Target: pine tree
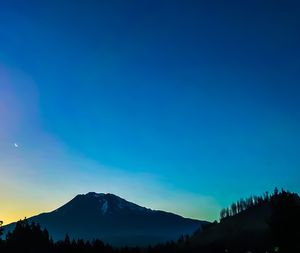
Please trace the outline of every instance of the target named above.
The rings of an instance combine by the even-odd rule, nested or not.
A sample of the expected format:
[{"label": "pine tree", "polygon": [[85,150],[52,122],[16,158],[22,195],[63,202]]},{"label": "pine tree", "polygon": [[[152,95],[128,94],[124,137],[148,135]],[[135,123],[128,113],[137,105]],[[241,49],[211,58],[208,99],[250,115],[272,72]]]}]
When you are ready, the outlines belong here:
[{"label": "pine tree", "polygon": [[2,229],[3,221],[0,221],[0,238],[2,236],[3,232],[3,227]]}]

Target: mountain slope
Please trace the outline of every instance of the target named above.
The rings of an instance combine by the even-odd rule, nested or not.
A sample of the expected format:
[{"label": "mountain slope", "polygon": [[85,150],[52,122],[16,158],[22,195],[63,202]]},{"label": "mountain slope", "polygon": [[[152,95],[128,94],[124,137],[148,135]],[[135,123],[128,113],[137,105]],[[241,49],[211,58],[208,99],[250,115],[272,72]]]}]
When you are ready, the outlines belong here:
[{"label": "mountain slope", "polygon": [[[127,201],[115,195],[111,194],[96,193],[90,192],[90,193],[78,195],[72,200],[56,210],[49,213],[44,213],[27,219],[31,222],[37,222],[43,227],[47,228],[54,240],[63,239],[67,232],[71,238],[93,239],[97,238],[114,245],[145,245],[163,242],[170,240],[176,240],[181,234],[191,234],[197,229],[201,229],[201,225],[205,223],[197,220],[189,219],[170,213],[148,209]],[[6,226],[6,230],[12,229],[13,224]]]},{"label": "mountain slope", "polygon": [[266,239],[266,235],[269,228],[269,223],[272,213],[272,211],[270,203],[265,203],[258,206],[252,208],[234,216],[225,219],[219,223],[210,225],[202,231],[197,232],[191,239],[191,244],[197,246],[219,245],[223,245],[225,247],[228,245],[240,243],[245,247],[253,245],[257,245],[261,243]]},{"label": "mountain slope", "polygon": [[[196,251],[204,251],[208,249],[213,252],[224,252],[225,249],[230,252],[245,252],[249,250],[256,252],[263,252],[268,251],[276,246],[284,250],[281,252],[298,252],[300,249],[299,243],[300,237],[299,229],[300,225],[300,198],[297,194],[283,191],[281,193],[277,193],[259,203],[252,206],[241,212],[223,219],[219,223],[215,222],[203,227],[202,231],[196,232],[189,240],[188,244]],[[297,247],[299,250],[295,250]]]}]

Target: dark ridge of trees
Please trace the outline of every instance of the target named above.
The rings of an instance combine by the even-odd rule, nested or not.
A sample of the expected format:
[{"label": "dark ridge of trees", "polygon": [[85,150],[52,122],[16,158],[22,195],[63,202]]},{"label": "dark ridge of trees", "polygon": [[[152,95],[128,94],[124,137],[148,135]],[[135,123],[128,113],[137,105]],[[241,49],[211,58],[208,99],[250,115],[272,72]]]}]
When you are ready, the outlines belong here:
[{"label": "dark ridge of trees", "polygon": [[46,229],[42,229],[38,223],[30,223],[25,219],[17,222],[15,228],[12,232],[8,232],[5,239],[0,244],[0,253],[17,253],[21,252],[30,253],[102,253],[145,253],[149,252],[156,253],[163,252],[167,249],[174,252],[178,244],[185,243],[189,240],[189,235],[182,236],[175,242],[168,242],[165,244],[160,244],[156,246],[142,247],[128,247],[126,246],[117,248],[105,243],[98,239],[90,241],[79,239],[77,240],[73,239],[71,240],[68,234],[66,234],[64,240],[54,242]]},{"label": "dark ridge of trees", "polygon": [[282,189],[280,193],[277,187],[275,187],[274,191],[271,195],[267,190],[262,196],[256,196],[256,195],[248,197],[249,198],[243,198],[236,202],[231,204],[228,208],[223,208],[220,212],[220,221],[221,221],[229,217],[236,215],[249,209],[253,207],[258,206],[265,203],[271,203],[277,196],[287,194],[291,196],[294,196],[298,194],[288,192],[283,189]]},{"label": "dark ridge of trees", "polygon": [[5,252],[9,253],[22,252],[39,253],[37,252],[50,253],[74,253],[81,252],[94,253],[98,252],[107,253],[113,253],[114,251],[110,245],[106,244],[99,240],[85,241],[81,239],[75,240],[71,240],[69,236],[66,233],[65,239],[61,241],[55,242],[53,240],[46,229],[42,229],[39,224],[33,223],[29,224],[29,222],[25,219],[17,222],[15,228],[12,232],[8,232],[5,239],[0,246],[0,252]]},{"label": "dark ridge of trees", "polygon": [[[164,253],[168,252],[177,253],[220,253],[246,253],[243,241],[247,241],[247,238],[242,238],[226,243],[226,246],[217,242],[208,245],[200,246],[195,246],[189,236],[182,236],[177,240],[154,246],[144,247],[124,247],[116,248],[104,243],[100,240],[85,241],[80,239],[76,240],[72,239],[66,234],[64,240],[54,242],[46,229],[42,229],[39,224],[33,223],[30,224],[26,219],[17,222],[14,230],[6,234],[6,240],[0,240],[0,253],[15,253],[19,252],[32,253],[130,253]],[[255,253],[270,252],[268,253],[283,252],[287,253],[296,252],[300,252],[300,235],[299,231],[300,225],[300,199],[298,195],[284,190],[279,192],[276,187],[272,194],[265,193],[263,196],[253,196],[249,198],[241,200],[231,205],[230,208],[226,208],[223,212],[230,214],[222,219],[230,217],[263,203],[270,203],[272,210],[272,215],[269,221],[270,230],[266,232],[270,235],[269,240],[264,241],[263,245],[253,245],[253,249],[249,252]],[[206,230],[211,226],[216,226],[223,225],[215,222],[208,224]],[[3,231],[0,225],[0,236]],[[197,236],[201,236],[200,232]]]}]

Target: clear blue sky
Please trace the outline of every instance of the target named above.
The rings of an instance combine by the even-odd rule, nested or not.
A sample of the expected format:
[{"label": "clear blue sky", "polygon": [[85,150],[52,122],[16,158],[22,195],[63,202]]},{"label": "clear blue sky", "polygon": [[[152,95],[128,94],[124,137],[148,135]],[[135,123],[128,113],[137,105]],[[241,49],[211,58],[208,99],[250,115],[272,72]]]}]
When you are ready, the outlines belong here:
[{"label": "clear blue sky", "polygon": [[[300,5],[298,1],[85,1],[2,1],[0,10],[0,154],[1,189],[5,194],[1,197],[6,209],[0,210],[8,220],[53,208],[65,202],[75,194],[88,191],[109,191],[148,207],[166,209],[187,216],[208,219],[217,218],[219,208],[239,198],[284,186],[293,191],[300,191],[300,129]],[[31,207],[24,207],[24,198]]]}]

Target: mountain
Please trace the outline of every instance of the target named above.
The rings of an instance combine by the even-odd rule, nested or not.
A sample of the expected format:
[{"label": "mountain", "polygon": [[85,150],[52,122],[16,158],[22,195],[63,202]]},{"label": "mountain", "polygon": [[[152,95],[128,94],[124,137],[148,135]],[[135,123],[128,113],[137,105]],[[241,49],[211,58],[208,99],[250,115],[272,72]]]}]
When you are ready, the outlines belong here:
[{"label": "mountain", "polygon": [[[43,213],[28,219],[29,222],[34,222],[39,223],[42,227],[47,229],[54,240],[64,239],[66,233],[72,238],[80,238],[88,240],[95,239],[100,239],[115,246],[124,245],[149,245],[178,239],[182,235],[191,234],[201,227],[208,222],[185,218],[175,214],[162,211],[152,210],[127,201],[115,195],[111,194],[98,193],[90,192],[90,193],[78,195],[70,201],[61,207],[49,213]],[[12,230],[15,224],[10,224],[5,227],[6,231]]]}]

